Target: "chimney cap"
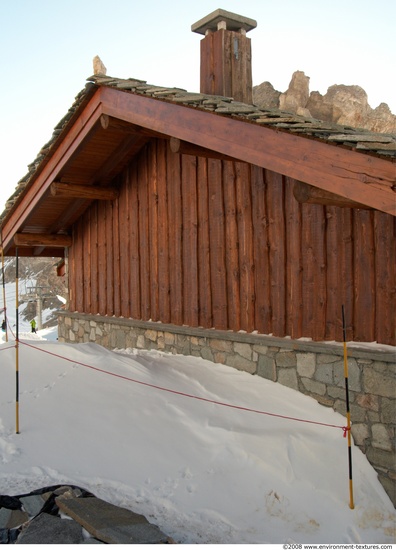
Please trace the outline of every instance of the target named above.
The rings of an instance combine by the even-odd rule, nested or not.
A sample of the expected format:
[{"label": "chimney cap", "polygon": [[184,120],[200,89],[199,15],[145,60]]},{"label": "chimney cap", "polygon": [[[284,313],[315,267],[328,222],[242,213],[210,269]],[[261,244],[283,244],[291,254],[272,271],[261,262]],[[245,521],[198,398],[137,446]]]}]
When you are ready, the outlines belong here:
[{"label": "chimney cap", "polygon": [[192,32],[194,32],[205,35],[207,31],[213,32],[218,30],[218,24],[225,21],[227,30],[238,31],[242,30],[247,32],[257,27],[257,23],[255,20],[236,14],[227,11],[222,9],[218,9],[195,23],[191,27]]}]

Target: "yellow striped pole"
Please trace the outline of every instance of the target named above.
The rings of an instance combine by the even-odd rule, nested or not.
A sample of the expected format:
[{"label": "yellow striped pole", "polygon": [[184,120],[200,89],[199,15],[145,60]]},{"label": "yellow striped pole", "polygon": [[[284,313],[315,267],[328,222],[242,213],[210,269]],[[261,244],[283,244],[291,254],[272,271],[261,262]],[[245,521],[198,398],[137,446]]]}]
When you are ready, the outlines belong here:
[{"label": "yellow striped pole", "polygon": [[8,333],[7,320],[6,303],[5,282],[5,277],[4,258],[4,254],[3,247],[1,244],[2,269],[2,277],[3,297],[4,317],[4,319],[6,322],[5,330],[6,342],[8,342]]},{"label": "yellow striped pole", "polygon": [[16,248],[16,304],[16,331],[15,346],[16,352],[15,356],[16,362],[16,434],[19,434],[19,371],[19,300],[18,296],[19,292],[19,265],[18,248]]},{"label": "yellow striped pole", "polygon": [[348,446],[349,477],[349,497],[350,495],[349,508],[354,509],[353,487],[352,472],[352,452],[351,429],[349,397],[348,369],[347,351],[346,342],[346,325],[345,320],[344,305],[342,305],[342,314],[343,336],[344,362],[344,375],[345,379],[346,401],[347,434]]}]

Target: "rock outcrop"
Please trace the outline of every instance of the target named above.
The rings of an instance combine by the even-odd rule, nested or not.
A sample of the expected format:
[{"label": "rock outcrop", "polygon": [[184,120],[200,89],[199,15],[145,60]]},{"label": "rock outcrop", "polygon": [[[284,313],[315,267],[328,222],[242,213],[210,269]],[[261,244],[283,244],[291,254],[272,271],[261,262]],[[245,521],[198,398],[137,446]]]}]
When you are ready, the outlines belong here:
[{"label": "rock outcrop", "polygon": [[264,105],[269,109],[279,109],[279,98],[282,92],[276,91],[271,83],[266,81],[259,85],[253,88],[254,100],[255,104],[259,106]]},{"label": "rock outcrop", "polygon": [[253,96],[255,104],[262,108],[276,108],[296,114],[346,126],[365,129],[373,132],[386,133],[396,133],[396,117],[390,110],[386,103],[382,103],[374,109],[369,105],[367,93],[358,85],[334,85],[329,87],[326,94],[322,95],[317,91],[309,92],[309,78],[303,71],[296,71],[293,75],[287,91],[283,93],[277,92],[268,81],[253,88]]},{"label": "rock outcrop", "polygon": [[119,507],[100,499],[85,489],[72,485],[57,485],[35,490],[30,493],[18,496],[0,495],[0,544],[137,544],[158,544],[175,543],[172,539],[166,535],[155,525],[151,523],[142,515],[125,508]]},{"label": "rock outcrop", "polygon": [[306,108],[309,98],[309,77],[305,76],[304,72],[300,71],[296,71],[292,76],[292,79],[286,92],[280,95],[279,100],[279,110],[291,112],[303,116],[311,116],[311,115]]}]

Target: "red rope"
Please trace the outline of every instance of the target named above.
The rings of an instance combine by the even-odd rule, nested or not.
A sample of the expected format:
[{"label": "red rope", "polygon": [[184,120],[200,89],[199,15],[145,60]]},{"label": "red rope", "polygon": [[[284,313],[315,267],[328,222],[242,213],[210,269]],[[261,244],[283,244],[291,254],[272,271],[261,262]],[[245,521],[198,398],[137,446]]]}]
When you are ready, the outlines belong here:
[{"label": "red rope", "polygon": [[15,345],[11,345],[13,346],[1,347],[0,346],[0,351],[3,351],[8,349],[15,348]]},{"label": "red rope", "polygon": [[343,437],[346,438],[347,436],[348,431],[352,428],[349,428],[351,427],[346,426],[342,427],[343,431]]},{"label": "red rope", "polygon": [[128,377],[110,372],[100,368],[70,359],[60,355],[37,347],[22,341],[20,343],[24,345],[50,355],[81,366],[128,381],[138,384],[174,394],[205,402],[248,412],[285,419],[322,426],[342,429],[345,437],[348,430],[347,427],[310,420],[293,417],[245,407],[201,397],[175,390],[144,382]]}]

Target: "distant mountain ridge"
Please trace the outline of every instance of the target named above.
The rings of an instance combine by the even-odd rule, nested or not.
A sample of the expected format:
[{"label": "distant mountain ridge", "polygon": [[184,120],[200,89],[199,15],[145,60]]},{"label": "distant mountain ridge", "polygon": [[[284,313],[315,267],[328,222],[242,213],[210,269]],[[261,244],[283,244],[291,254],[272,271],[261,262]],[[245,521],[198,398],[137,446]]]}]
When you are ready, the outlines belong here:
[{"label": "distant mountain ridge", "polygon": [[351,127],[365,129],[373,132],[384,133],[396,133],[396,117],[385,102],[373,109],[369,104],[367,93],[358,85],[334,85],[329,87],[326,94],[322,95],[317,91],[309,92],[309,78],[303,71],[295,71],[292,76],[288,89],[283,93],[275,90],[271,83],[265,82],[253,88],[253,101],[258,107],[278,109],[311,118]]}]

